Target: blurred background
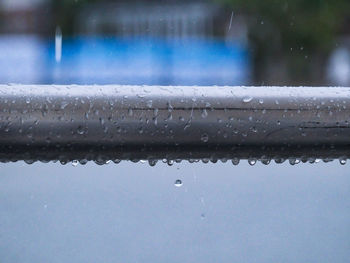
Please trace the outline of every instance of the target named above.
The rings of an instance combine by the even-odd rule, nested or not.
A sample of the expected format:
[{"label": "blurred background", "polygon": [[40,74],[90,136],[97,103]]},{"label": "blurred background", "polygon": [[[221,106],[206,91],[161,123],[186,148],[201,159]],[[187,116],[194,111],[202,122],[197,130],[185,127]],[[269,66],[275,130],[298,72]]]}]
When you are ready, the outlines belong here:
[{"label": "blurred background", "polygon": [[[268,167],[259,163],[252,167],[243,161],[235,167],[230,162],[211,164],[181,162],[169,167],[160,161],[154,168],[144,163],[125,162],[100,166],[90,162],[86,165],[62,165],[58,163],[36,163],[29,166],[23,162],[0,164],[0,263],[67,262],[325,262],[348,263],[350,256],[350,191],[349,162],[342,167],[338,162],[292,165],[271,163]],[[145,1],[51,0],[0,0],[0,83],[79,84],[235,85],[350,85],[350,0],[281,0]]]},{"label": "blurred background", "polygon": [[350,1],[346,0],[333,1],[329,0],[212,0],[205,1],[195,0],[179,1],[165,0],[161,1],[141,0],[134,1],[100,0],[0,0],[0,83],[81,84],[146,84],[169,85],[350,85]]}]

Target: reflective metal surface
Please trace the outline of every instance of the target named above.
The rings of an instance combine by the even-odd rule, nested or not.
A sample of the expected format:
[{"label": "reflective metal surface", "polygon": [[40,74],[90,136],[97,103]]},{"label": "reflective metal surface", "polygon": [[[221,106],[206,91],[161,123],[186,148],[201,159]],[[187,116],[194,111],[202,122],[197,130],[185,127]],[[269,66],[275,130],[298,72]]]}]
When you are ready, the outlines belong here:
[{"label": "reflective metal surface", "polygon": [[1,85],[0,90],[0,157],[2,161],[14,160],[41,161],[58,160],[64,162],[74,160],[96,160],[102,163],[108,160],[130,159],[134,160],[147,159],[151,160],[162,159],[174,160],[181,159],[201,159],[210,160],[239,158],[250,159],[261,159],[267,162],[271,159],[299,158],[312,161],[316,158],[346,158],[350,153],[350,132],[349,128],[350,108],[350,88],[340,87],[187,87],[135,86],[77,86]]}]

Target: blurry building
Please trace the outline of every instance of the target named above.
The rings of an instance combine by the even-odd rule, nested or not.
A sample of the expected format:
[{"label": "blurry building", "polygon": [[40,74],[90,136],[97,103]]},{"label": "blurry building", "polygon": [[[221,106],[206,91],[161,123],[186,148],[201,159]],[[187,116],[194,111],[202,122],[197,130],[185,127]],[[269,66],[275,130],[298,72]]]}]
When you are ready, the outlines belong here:
[{"label": "blurry building", "polygon": [[[3,24],[0,33],[6,34],[0,37],[0,69],[11,65],[12,70],[2,70],[1,82],[80,84],[92,84],[97,83],[179,85],[242,85],[250,82],[250,63],[247,48],[244,18],[235,16],[218,5],[202,1],[183,1],[175,2],[159,1],[119,2],[101,1],[88,4],[81,2],[72,10],[61,2],[45,0],[7,0],[0,5]],[[9,37],[8,33],[23,34],[38,34],[42,37]],[[28,65],[23,68],[22,74],[15,70],[20,65]],[[59,3],[61,9],[53,8],[49,3]],[[55,28],[61,33],[54,38]],[[16,50],[8,43],[16,43]],[[65,22],[62,24],[54,24],[54,21]]]},{"label": "blurry building", "polygon": [[85,34],[110,34],[122,36],[135,37],[146,36],[172,38],[170,39],[193,37],[205,37],[213,35],[214,22],[215,17],[219,15],[219,8],[214,5],[206,3],[185,3],[181,2],[180,4],[148,4],[144,3],[132,4],[96,4],[86,6],[79,14],[76,25],[76,31]]},{"label": "blurry building", "polygon": [[33,34],[44,33],[48,31],[48,25],[50,25],[52,21],[51,20],[49,4],[49,0],[0,0],[0,34]]}]

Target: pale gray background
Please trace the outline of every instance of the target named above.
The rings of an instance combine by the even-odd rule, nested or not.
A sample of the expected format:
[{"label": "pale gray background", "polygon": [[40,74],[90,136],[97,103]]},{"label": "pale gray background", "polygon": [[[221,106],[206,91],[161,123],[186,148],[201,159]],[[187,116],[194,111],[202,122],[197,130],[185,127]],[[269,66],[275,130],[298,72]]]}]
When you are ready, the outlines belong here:
[{"label": "pale gray background", "polygon": [[[98,166],[92,163],[82,166],[37,163],[30,166],[21,162],[13,164],[0,164],[0,262],[142,262],[327,262],[350,262],[350,176],[349,165],[342,166],[338,163],[300,164],[292,167],[288,164],[264,166],[260,164],[251,167],[245,162],[236,167],[231,164],[175,164],[172,168],[162,163],[153,168],[146,164],[125,162],[118,165],[113,164]],[[175,179],[181,179],[185,183],[179,188],[174,186]]]}]

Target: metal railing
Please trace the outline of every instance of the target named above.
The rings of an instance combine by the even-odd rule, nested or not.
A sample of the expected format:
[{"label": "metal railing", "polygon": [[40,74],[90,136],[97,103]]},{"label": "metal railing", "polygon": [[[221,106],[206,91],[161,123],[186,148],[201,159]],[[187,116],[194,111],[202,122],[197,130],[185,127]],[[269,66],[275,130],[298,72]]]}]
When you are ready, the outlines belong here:
[{"label": "metal railing", "polygon": [[105,86],[84,86],[0,85],[0,161],[26,160],[28,163],[36,160],[46,161],[59,160],[63,163],[78,159],[82,164],[91,159],[103,164],[108,160],[148,160],[152,163],[160,159],[167,159],[170,163],[181,159],[210,161],[233,159],[234,163],[241,159],[248,159],[253,163],[257,158],[268,164],[271,159],[281,162],[286,159],[290,159],[292,163],[299,160],[312,162],[319,158],[327,160],[338,158],[345,160],[350,154],[350,88],[342,87],[236,87],[128,86],[109,85]]}]

